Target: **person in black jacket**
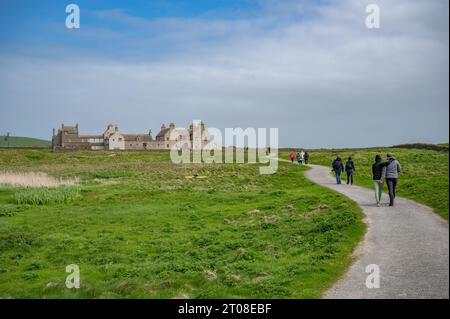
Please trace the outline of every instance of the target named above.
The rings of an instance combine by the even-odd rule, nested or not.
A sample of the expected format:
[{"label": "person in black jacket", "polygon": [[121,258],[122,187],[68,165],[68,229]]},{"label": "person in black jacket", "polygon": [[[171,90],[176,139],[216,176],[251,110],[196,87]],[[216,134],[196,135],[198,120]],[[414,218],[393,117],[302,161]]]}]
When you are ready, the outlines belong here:
[{"label": "person in black jacket", "polygon": [[334,161],[333,160],[332,167],[332,171],[334,171],[336,176],[336,180],[337,184],[341,184],[341,174],[343,170],[344,172],[344,166],[342,161],[340,157],[338,155]]},{"label": "person in black jacket", "polygon": [[304,161],[306,165],[309,163],[309,154],[306,150],[304,156]]},{"label": "person in black jacket", "polygon": [[347,176],[347,186],[350,182],[351,185],[353,185],[353,178],[355,170],[355,166],[353,161],[351,157],[349,157],[347,163],[346,161],[345,169]]},{"label": "person in black jacket", "polygon": [[383,187],[383,181],[386,175],[386,167],[388,163],[389,162],[382,162],[382,158],[381,155],[377,154],[375,158],[375,162],[372,166],[373,182],[375,194],[375,197],[377,205],[379,208],[381,205],[381,199]]}]

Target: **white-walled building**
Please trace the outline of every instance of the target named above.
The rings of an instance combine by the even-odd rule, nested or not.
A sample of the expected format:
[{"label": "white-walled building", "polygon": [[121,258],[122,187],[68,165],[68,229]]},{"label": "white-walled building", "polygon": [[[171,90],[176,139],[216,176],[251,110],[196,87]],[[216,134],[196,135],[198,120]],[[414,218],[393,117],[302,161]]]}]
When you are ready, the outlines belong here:
[{"label": "white-walled building", "polygon": [[192,145],[199,146],[203,146],[209,143],[210,137],[208,132],[203,122],[201,122],[197,125],[190,125],[189,129],[180,128],[176,128],[174,122],[167,127],[163,124],[160,131],[153,141],[151,129],[148,133],[138,134],[128,134],[120,132],[118,127],[111,124],[108,125],[105,131],[102,135],[79,135],[78,124],[75,126],[66,126],[63,124],[57,133],[53,129],[52,144],[53,150],[79,150],[83,149],[98,150],[169,150],[173,147],[180,149],[187,148],[191,149]]}]

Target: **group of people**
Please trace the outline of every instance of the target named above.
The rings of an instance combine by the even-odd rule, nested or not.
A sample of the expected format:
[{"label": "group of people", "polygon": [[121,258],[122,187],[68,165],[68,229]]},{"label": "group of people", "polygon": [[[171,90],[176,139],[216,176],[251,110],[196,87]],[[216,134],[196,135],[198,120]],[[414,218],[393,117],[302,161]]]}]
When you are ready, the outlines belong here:
[{"label": "group of people", "polygon": [[[394,202],[396,195],[396,190],[398,179],[398,175],[401,170],[401,165],[395,158],[392,153],[386,153],[386,161],[383,162],[381,155],[377,154],[375,158],[375,162],[372,166],[372,176],[376,202],[377,206],[381,207],[381,200],[383,185],[385,180],[388,187],[389,197],[390,199],[389,206],[394,206]],[[338,155],[332,164],[332,171],[335,172],[336,180],[337,184],[341,184],[341,174],[344,170],[347,175],[347,184],[353,185],[353,178],[355,170],[355,164],[350,156],[345,164]]]},{"label": "group of people", "polygon": [[333,160],[332,167],[332,171],[334,171],[335,172],[337,184],[341,184],[341,174],[345,169],[345,171],[347,175],[347,184],[349,184],[353,185],[353,178],[355,170],[355,166],[353,161],[351,157],[348,157],[348,159],[345,165],[345,167],[343,163],[343,162],[339,156],[338,155],[334,161]]},{"label": "group of people", "polygon": [[298,163],[307,165],[309,161],[309,153],[306,151],[302,149],[296,154],[293,152],[290,153],[290,158],[292,163],[294,163],[295,158],[297,158]]}]

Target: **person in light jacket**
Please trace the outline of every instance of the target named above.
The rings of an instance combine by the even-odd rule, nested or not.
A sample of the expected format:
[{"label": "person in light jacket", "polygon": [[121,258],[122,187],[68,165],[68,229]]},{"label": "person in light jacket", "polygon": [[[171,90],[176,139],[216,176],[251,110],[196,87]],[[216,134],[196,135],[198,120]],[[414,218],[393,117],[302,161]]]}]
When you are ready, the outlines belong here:
[{"label": "person in light jacket", "polygon": [[392,153],[387,153],[386,156],[387,156],[386,175],[385,175],[389,193],[390,201],[389,207],[390,206],[394,206],[394,202],[396,195],[396,191],[398,180],[399,175],[398,175],[401,171],[401,167],[400,163],[396,160]]}]

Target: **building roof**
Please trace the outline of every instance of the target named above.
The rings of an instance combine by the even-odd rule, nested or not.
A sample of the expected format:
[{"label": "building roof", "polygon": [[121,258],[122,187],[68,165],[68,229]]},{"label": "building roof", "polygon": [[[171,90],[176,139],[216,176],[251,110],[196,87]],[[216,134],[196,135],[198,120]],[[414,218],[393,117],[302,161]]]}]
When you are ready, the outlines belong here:
[{"label": "building roof", "polygon": [[144,141],[148,142],[153,140],[152,139],[150,135],[148,134],[122,134],[126,142],[127,141]]},{"label": "building roof", "polygon": [[158,138],[159,137],[163,137],[165,136],[168,131],[169,133],[170,128],[163,128],[165,129],[161,129],[161,130],[157,135],[156,137]]},{"label": "building roof", "polygon": [[92,138],[99,139],[103,139],[103,135],[79,135],[79,138]]}]

